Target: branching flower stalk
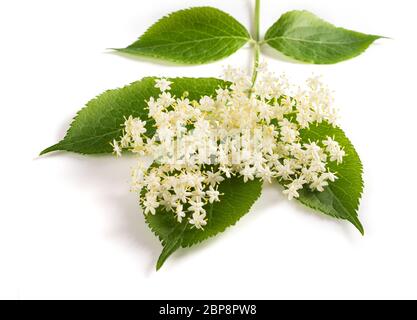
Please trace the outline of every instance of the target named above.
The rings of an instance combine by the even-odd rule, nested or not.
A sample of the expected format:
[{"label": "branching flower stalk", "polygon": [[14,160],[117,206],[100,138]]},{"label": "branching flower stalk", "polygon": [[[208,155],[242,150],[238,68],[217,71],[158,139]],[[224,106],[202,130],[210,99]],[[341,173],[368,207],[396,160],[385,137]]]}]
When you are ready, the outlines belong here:
[{"label": "branching flower stalk", "polygon": [[[321,122],[335,123],[336,115],[328,89],[316,78],[309,79],[305,88],[300,88],[293,92],[284,76],[276,77],[262,64],[256,68],[260,79],[255,85],[244,72],[230,68],[225,69],[225,80],[232,84],[227,87],[218,87],[215,97],[204,96],[198,101],[190,101],[185,92],[181,98],[170,94],[172,82],[165,79],[157,79],[155,85],[161,92],[158,97],[148,99],[149,117],[155,121],[156,133],[152,138],[146,136],[146,122],[134,117],[127,118],[124,125],[124,134],[119,141],[113,141],[114,152],[119,155],[125,149],[142,156],[151,156],[156,164],[148,169],[140,158],[133,174],[133,190],[139,193],[145,214],[156,214],[159,207],[173,213],[180,224],[185,219],[197,229],[202,229],[207,223],[206,205],[221,200],[218,184],[232,176],[242,177],[245,182],[256,178],[271,183],[275,178],[285,182],[286,187],[283,192],[290,200],[299,196],[298,191],[305,187],[321,192],[330,183],[337,179],[336,173],[328,170],[327,162],[342,163],[345,152],[331,136],[319,141],[301,142],[299,131]],[[245,93],[252,88],[253,93],[249,96]]]}]

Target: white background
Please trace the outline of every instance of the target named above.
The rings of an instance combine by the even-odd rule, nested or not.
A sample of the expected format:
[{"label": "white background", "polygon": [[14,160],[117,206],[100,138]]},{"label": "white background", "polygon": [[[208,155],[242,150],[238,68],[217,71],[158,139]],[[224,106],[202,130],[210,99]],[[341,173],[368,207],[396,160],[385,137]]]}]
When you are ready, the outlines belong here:
[{"label": "white background", "polygon": [[124,47],[132,42],[160,17],[172,11],[196,5],[212,5],[230,13],[245,25],[250,26],[253,1],[178,0],[172,1],[107,0],[35,1],[0,1],[0,67],[1,149],[0,200],[0,298],[175,298],[179,299],[220,298],[250,299],[311,298],[417,298],[416,134],[416,35],[415,1],[287,0],[262,2],[262,34],[284,12],[294,9],[307,9],[335,24],[363,32],[388,36],[393,40],[380,40],[360,57],[337,65],[323,66],[300,64],[268,58],[271,69],[278,73],[285,72],[295,81],[301,81],[313,73],[320,74],[335,91],[337,104],[341,110],[341,123],[363,159],[366,186],[359,214],[367,232],[363,238],[350,224],[322,216],[284,199],[277,186],[266,187],[262,196],[247,216],[225,233],[195,248],[177,252],[158,273],[153,269],[162,247],[146,226],[134,194],[129,193],[129,175],[134,158],[116,159],[110,156],[87,157],[59,152],[38,159],[38,152],[63,137],[72,117],[91,98],[107,89],[119,87],[146,76],[220,76],[223,65],[249,67],[251,59],[249,47],[220,62],[201,66],[183,67],[118,56],[105,48]]}]

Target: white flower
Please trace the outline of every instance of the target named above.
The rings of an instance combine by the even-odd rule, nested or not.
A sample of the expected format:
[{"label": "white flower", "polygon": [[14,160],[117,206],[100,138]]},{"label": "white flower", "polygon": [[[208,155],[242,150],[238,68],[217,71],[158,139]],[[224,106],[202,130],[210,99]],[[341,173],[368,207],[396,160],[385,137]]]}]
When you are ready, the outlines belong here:
[{"label": "white flower", "polygon": [[257,111],[259,112],[259,118],[264,120],[268,123],[269,123],[274,113],[274,111],[272,107],[268,104],[263,102],[259,102],[258,105]]},{"label": "white flower", "polygon": [[154,99],[154,97],[150,97],[149,101],[147,101],[148,108],[149,110],[148,114],[151,118],[158,115],[161,112],[162,108],[157,101],[157,100]]},{"label": "white flower", "polygon": [[289,185],[288,188],[283,191],[283,194],[287,196],[288,198],[288,200],[293,200],[291,199],[295,198],[299,197],[299,193],[297,191],[296,187],[291,185]]},{"label": "white flower", "polygon": [[183,186],[177,186],[174,188],[174,192],[177,199],[184,203],[186,203],[187,202],[189,197],[191,196],[191,192],[187,191],[185,187]]},{"label": "white flower", "polygon": [[120,146],[118,141],[114,139],[112,143],[111,144],[112,148],[113,146],[113,151],[118,157],[122,156],[122,151],[121,146]]},{"label": "white flower", "polygon": [[191,193],[191,199],[196,202],[200,203],[203,199],[206,194],[207,193],[200,188],[194,188],[194,189]]},{"label": "white flower", "polygon": [[125,135],[121,138],[120,142],[120,146],[123,148],[128,148],[131,142],[131,138],[130,135]]},{"label": "white flower", "polygon": [[207,171],[206,174],[205,182],[206,184],[210,184],[211,186],[215,186],[215,185],[220,183],[225,180],[224,179],[219,171],[214,172],[212,171]]},{"label": "white flower", "polygon": [[210,186],[208,191],[206,191],[206,193],[209,197],[209,202],[212,203],[216,201],[219,201],[219,198],[220,192],[216,190],[211,186]]},{"label": "white flower", "polygon": [[345,151],[340,147],[339,143],[330,137],[327,137],[325,141],[324,139],[322,142],[330,156],[330,161],[335,161],[339,164],[342,163],[343,159],[345,155]]},{"label": "white flower", "polygon": [[277,173],[278,176],[285,180],[289,180],[291,175],[292,175],[295,173],[292,169],[291,167],[291,163],[286,159],[284,161],[284,165],[279,162],[276,167]]},{"label": "white flower", "polygon": [[240,172],[240,173],[243,177],[244,178],[244,182],[247,182],[249,180],[254,180],[255,168],[248,165],[246,165]]},{"label": "white flower", "polygon": [[183,210],[183,205],[178,203],[176,206],[175,212],[177,217],[177,220],[180,224],[182,221],[182,220],[186,215],[186,214]]},{"label": "white flower", "polygon": [[200,109],[204,111],[209,111],[213,110],[214,106],[214,102],[213,99],[207,96],[205,96],[201,98],[199,102],[200,104]]},{"label": "white flower", "polygon": [[231,169],[225,166],[221,166],[220,168],[219,166],[219,170],[224,173],[227,178],[230,178],[232,173]]},{"label": "white flower", "polygon": [[152,213],[150,214],[155,215],[156,211],[155,209],[159,207],[159,203],[154,195],[148,193],[146,196],[146,198],[144,202],[143,200],[143,204],[145,208],[145,214]]},{"label": "white flower", "polygon": [[299,196],[298,190],[302,189],[305,182],[306,181],[302,178],[298,179],[296,179],[290,183],[287,187],[283,192],[286,196],[287,194],[288,199],[291,200],[294,198],[298,198]]},{"label": "white flower", "polygon": [[339,178],[335,175],[336,174],[330,172],[326,172],[325,174],[324,172],[322,176],[326,179],[332,182],[333,182]]},{"label": "white flower", "polygon": [[322,192],[324,191],[324,187],[328,186],[328,182],[326,180],[326,176],[324,175],[322,175],[317,178],[310,184],[310,188],[313,190],[318,190],[316,191]]},{"label": "white flower", "polygon": [[171,106],[175,101],[175,100],[171,95],[169,92],[162,92],[157,100],[158,105],[159,105],[166,108],[167,107]]},{"label": "white flower", "polygon": [[281,100],[281,105],[284,107],[285,113],[293,112],[292,111],[295,104],[295,100],[289,96],[286,96],[285,98]]},{"label": "white flower", "polygon": [[315,180],[317,178],[318,174],[314,169],[316,168],[308,167],[303,167],[301,171],[301,175],[306,181],[311,182]]},{"label": "white flower", "polygon": [[336,149],[339,148],[339,144],[335,140],[328,136],[327,136],[326,140],[321,141],[326,148],[326,151],[331,152],[331,151]]},{"label": "white flower", "polygon": [[160,198],[159,205],[162,206],[167,211],[172,211],[174,207],[175,209],[176,203],[177,203],[175,198],[169,191],[165,190],[166,191],[161,191],[160,194],[161,200]]},{"label": "white flower", "polygon": [[161,141],[172,141],[172,139],[174,136],[174,131],[167,127],[159,127],[157,131],[158,136]]},{"label": "white flower", "polygon": [[311,142],[310,144],[304,144],[304,148],[310,159],[317,160],[321,160],[321,156],[322,150],[315,142]]},{"label": "white flower", "polygon": [[165,79],[157,79],[156,82],[155,87],[160,89],[161,92],[164,92],[171,89],[170,84],[171,86],[172,82]]},{"label": "white flower", "polygon": [[281,135],[281,141],[283,141],[285,143],[291,144],[295,142],[299,134],[300,133],[296,130],[288,126],[283,126],[280,133]]},{"label": "white flower", "polygon": [[313,181],[312,182],[316,180],[318,176],[326,170],[325,163],[321,162],[312,162],[312,163],[309,169],[310,169],[312,173],[310,177],[309,181]]},{"label": "white flower", "polygon": [[258,170],[257,177],[261,179],[264,181],[271,183],[274,176],[274,174],[268,166],[263,166]]},{"label": "white flower", "polygon": [[205,214],[206,212],[204,208],[203,209],[204,203],[201,201],[194,201],[190,200],[189,202],[190,206],[188,209],[190,211],[195,212],[193,213],[198,213]]},{"label": "white flower", "polygon": [[343,159],[346,154],[345,151],[339,148],[340,149],[333,150],[330,154],[330,161],[336,161],[338,165],[339,164],[343,162]]},{"label": "white flower", "polygon": [[207,223],[206,219],[205,221],[206,214],[204,213],[195,212],[192,214],[192,218],[189,219],[189,223],[194,226],[198,229],[203,229],[203,228]]},{"label": "white flower", "polygon": [[229,90],[220,88],[218,89],[216,89],[216,97],[217,101],[222,102],[224,103],[229,97]]}]

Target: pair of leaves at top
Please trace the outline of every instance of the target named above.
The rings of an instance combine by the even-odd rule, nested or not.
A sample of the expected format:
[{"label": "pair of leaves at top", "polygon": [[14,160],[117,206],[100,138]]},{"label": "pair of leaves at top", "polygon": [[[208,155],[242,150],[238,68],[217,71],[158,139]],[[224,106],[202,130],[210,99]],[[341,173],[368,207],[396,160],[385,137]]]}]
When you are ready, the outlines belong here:
[{"label": "pair of leaves at top", "polygon": [[[126,48],[116,50],[135,55],[160,59],[187,64],[197,64],[215,61],[231,55],[249,41],[254,42],[259,40],[252,39],[246,28],[239,22],[227,13],[211,7],[195,7],[189,9],[177,11],[161,19],[152,26],[135,42]],[[355,57],[365,51],[379,36],[365,34],[336,27],[307,11],[292,11],[285,14],[268,29],[263,40],[258,44],[266,44],[286,55],[300,61],[317,64],[332,64]]]},{"label": "pair of leaves at top", "polygon": [[[60,142],[44,150],[41,154],[62,150],[86,154],[111,153],[112,149],[109,143],[112,139],[118,139],[122,133],[122,126],[125,117],[132,115],[147,121],[148,134],[152,134],[154,130],[152,121],[147,117],[146,102],[152,96],[158,96],[159,90],[154,87],[156,78],[147,77],[123,88],[108,91],[87,103],[87,106],[78,113],[64,139]],[[160,268],[169,255],[181,247],[189,247],[223,231],[228,227],[235,224],[241,217],[249,211],[251,206],[261,194],[262,183],[256,180],[245,183],[238,177],[224,180],[218,188],[222,194],[221,201],[205,206],[209,219],[204,231],[192,229],[186,221],[180,224],[175,221],[174,215],[161,210],[154,215],[147,215],[146,220],[152,230],[160,239],[164,247],[156,267]],[[330,169],[338,174],[339,179],[329,185],[324,192],[313,192],[308,189],[301,190],[299,201],[305,205],[330,216],[351,221],[362,234],[364,230],[358,219],[357,211],[363,186],[361,162],[353,146],[340,128],[334,128],[325,122],[301,131],[301,136],[304,142],[322,140],[329,136],[334,137],[345,150],[347,154],[342,164],[337,166],[330,163]],[[205,95],[213,95],[219,86],[225,87],[227,84],[221,80],[213,78],[175,78],[169,80],[173,82],[171,89],[172,95],[181,96],[187,90],[190,100],[196,100]]]}]

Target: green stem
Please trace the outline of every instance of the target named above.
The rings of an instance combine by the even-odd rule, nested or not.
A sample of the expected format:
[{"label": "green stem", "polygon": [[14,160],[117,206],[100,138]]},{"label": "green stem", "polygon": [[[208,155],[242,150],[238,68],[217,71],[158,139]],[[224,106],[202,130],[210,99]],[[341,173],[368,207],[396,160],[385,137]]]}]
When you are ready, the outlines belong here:
[{"label": "green stem", "polygon": [[255,7],[255,40],[258,41],[259,41],[260,35],[260,0],[256,0]]},{"label": "green stem", "polygon": [[259,62],[260,52],[260,47],[257,42],[254,45],[254,51],[255,49],[254,55],[254,59],[252,77],[252,88],[253,88],[255,84],[257,79]]},{"label": "green stem", "polygon": [[256,0],[255,4],[255,8],[254,21],[255,25],[254,44],[254,59],[252,75],[252,88],[254,87],[257,77],[259,63],[260,49],[259,43],[260,37],[260,0]]}]

